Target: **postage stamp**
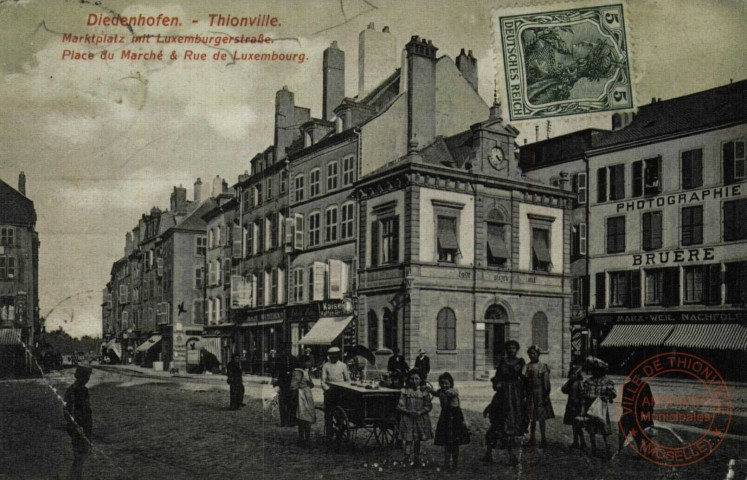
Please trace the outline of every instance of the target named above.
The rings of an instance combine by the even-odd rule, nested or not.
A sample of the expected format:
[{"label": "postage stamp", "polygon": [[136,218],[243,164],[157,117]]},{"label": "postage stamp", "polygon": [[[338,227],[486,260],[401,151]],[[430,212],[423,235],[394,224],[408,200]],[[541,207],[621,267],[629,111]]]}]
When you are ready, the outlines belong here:
[{"label": "postage stamp", "polygon": [[[681,352],[668,352],[649,357],[635,367],[625,378],[618,404],[620,434],[622,439],[632,438],[629,446],[642,457],[658,465],[668,467],[682,467],[696,464],[708,457],[721,445],[730,427],[732,416],[732,401],[730,391],[723,377],[709,362],[695,355]],[[688,388],[680,393],[677,388],[678,384],[688,384]]]},{"label": "postage stamp", "polygon": [[511,120],[539,120],[552,117],[603,112],[632,108],[633,100],[623,5],[607,5],[598,7],[581,8],[548,12],[541,12],[499,17],[500,34],[507,98]]}]

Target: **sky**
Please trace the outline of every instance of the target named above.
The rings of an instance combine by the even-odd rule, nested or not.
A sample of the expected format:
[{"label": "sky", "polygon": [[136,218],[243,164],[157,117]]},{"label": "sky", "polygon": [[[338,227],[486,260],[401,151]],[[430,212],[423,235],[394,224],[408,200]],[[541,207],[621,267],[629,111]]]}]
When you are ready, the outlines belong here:
[{"label": "sky", "polygon": [[[388,25],[400,50],[413,34],[432,40],[440,54],[456,58],[461,48],[470,49],[478,60],[479,94],[491,104],[495,82],[505,81],[494,69],[492,13],[507,1],[371,0],[159,2],[32,0],[0,0],[0,178],[15,187],[20,170],[27,175],[27,196],[35,201],[40,239],[40,308],[50,330],[61,327],[74,336],[101,334],[101,292],[109,279],[111,264],[123,255],[125,235],[152,206],[167,208],[173,185],[185,185],[191,199],[193,182],[199,177],[206,183],[217,175],[234,184],[239,174],[249,169],[249,159],[272,143],[275,92],[284,85],[294,92],[297,105],[310,107],[314,117],[321,117],[322,51],[334,40],[346,54],[346,96],[357,94],[358,33],[373,21],[378,30]],[[747,2],[736,0],[706,1],[640,0],[624,6],[637,105],[648,103],[652,97],[672,98],[747,78],[747,44],[743,41]],[[123,34],[128,42],[131,34],[125,27],[87,27],[89,14],[178,16],[184,24],[178,28],[137,27],[135,34],[181,35],[218,33],[268,35],[276,40],[270,50],[307,54],[304,63],[191,61],[181,58],[187,48],[211,56],[219,50],[202,46],[145,45],[139,48],[178,52],[177,61],[120,60],[121,51],[133,45],[98,46],[63,43],[63,34]],[[279,28],[249,28],[209,27],[210,13],[248,17],[265,13],[279,18]],[[609,115],[595,115],[552,120],[552,136],[591,127],[609,128]],[[97,60],[62,60],[65,49],[96,54]],[[535,139],[535,123],[515,123],[522,133],[518,141]],[[576,5],[534,1],[538,12]],[[106,49],[115,54],[114,61],[97,58]],[[542,121],[539,139],[546,138],[546,125]],[[241,51],[252,51],[253,46],[240,46]]]}]

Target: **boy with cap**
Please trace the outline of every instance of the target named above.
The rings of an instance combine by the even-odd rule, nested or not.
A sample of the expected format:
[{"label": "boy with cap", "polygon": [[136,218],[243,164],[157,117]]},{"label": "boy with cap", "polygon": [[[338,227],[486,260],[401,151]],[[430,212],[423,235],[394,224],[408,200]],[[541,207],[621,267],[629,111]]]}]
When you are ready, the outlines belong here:
[{"label": "boy with cap", "polygon": [[340,354],[340,348],[334,346],[328,349],[328,361],[324,363],[322,369],[321,386],[324,392],[325,430],[325,435],[328,441],[332,439],[332,411],[338,402],[336,391],[330,388],[329,382],[350,382],[350,373],[347,364],[339,360]]},{"label": "boy with cap", "polygon": [[72,441],[74,458],[70,473],[70,479],[82,479],[83,464],[90,451],[90,441],[92,429],[92,414],[88,390],[85,385],[89,382],[92,371],[91,367],[85,366],[77,366],[75,373],[75,381],[67,390],[64,396],[65,404],[65,417],[67,424],[67,429]]}]

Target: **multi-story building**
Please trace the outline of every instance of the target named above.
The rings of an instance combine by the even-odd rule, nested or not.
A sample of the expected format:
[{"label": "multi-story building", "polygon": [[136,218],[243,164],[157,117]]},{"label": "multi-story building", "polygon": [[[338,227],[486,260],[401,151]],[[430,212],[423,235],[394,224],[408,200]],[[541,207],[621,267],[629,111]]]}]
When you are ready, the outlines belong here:
[{"label": "multi-story building", "polygon": [[202,268],[196,268],[194,274],[194,286],[196,291],[203,285],[204,297],[195,297],[192,311],[197,315],[205,314],[205,318],[196,318],[195,323],[205,323],[203,341],[198,345],[217,357],[221,364],[226,365],[230,360],[232,346],[229,341],[234,328],[233,320],[231,316],[231,302],[238,299],[237,295],[232,295],[231,287],[237,288],[238,265],[233,259],[241,260],[243,232],[238,222],[238,205],[234,192],[224,187],[224,181],[216,176],[214,190],[218,189],[219,193],[214,196],[216,205],[203,216],[206,226],[207,243],[206,266]]},{"label": "multi-story building", "polygon": [[[588,259],[587,255],[589,242],[588,231],[588,165],[586,153],[606,131],[597,129],[588,129],[557,137],[551,138],[521,147],[519,164],[522,171],[527,177],[575,193],[571,215],[571,241],[569,274],[571,278],[571,357],[580,358],[586,356],[590,342],[588,324],[589,290]],[[614,118],[621,119],[626,116],[618,114]]]},{"label": "multi-story building", "polygon": [[745,154],[747,135],[747,80],[666,101],[656,100],[642,107],[626,126],[604,135],[587,153],[589,165],[589,275],[592,280],[591,297],[593,342],[616,364],[632,367],[640,357],[661,348],[697,352],[724,370],[735,373],[734,354],[744,355],[747,348],[746,310],[747,294],[747,161]]},{"label": "multi-story building", "polygon": [[33,201],[26,196],[26,178],[22,171],[19,175],[17,190],[0,179],[0,260],[0,377],[8,375],[14,376],[32,373],[32,363],[31,350],[34,346],[41,327],[39,321],[38,272],[39,237],[35,228],[37,219]]}]

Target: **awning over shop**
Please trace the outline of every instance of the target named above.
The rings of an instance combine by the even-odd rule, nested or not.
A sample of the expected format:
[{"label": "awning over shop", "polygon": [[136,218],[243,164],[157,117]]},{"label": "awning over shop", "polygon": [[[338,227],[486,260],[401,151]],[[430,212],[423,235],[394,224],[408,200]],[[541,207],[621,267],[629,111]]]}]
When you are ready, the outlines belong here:
[{"label": "awning over shop", "polygon": [[21,345],[21,329],[15,328],[0,328],[0,346],[4,346]]},{"label": "awning over shop", "polygon": [[219,361],[221,358],[221,342],[220,337],[203,337],[198,344],[198,349],[204,349],[215,356]]},{"label": "awning over shop", "polygon": [[661,346],[674,329],[674,325],[668,324],[618,324],[613,326],[610,332],[600,345],[602,347],[642,347]]},{"label": "awning over shop", "polygon": [[121,344],[117,343],[116,344],[116,340],[111,340],[107,345],[107,351],[113,352],[117,357],[121,359],[122,358],[121,349]]},{"label": "awning over shop", "polygon": [[684,348],[712,349],[721,350],[747,350],[747,328],[740,324],[679,324],[674,328],[674,332],[668,337],[664,343],[665,347]]},{"label": "awning over shop", "polygon": [[154,335],[135,349],[136,352],[145,352],[160,342],[161,342],[162,338],[160,335]]},{"label": "awning over shop", "polygon": [[302,345],[330,345],[333,341],[339,337],[352,320],[353,316],[345,317],[323,317],[318,320],[311,329],[298,343]]}]

